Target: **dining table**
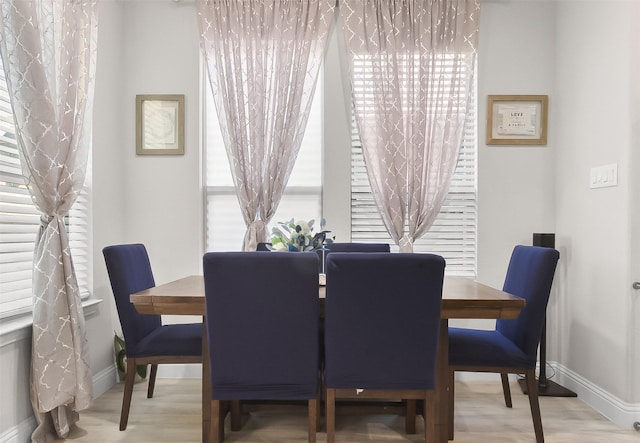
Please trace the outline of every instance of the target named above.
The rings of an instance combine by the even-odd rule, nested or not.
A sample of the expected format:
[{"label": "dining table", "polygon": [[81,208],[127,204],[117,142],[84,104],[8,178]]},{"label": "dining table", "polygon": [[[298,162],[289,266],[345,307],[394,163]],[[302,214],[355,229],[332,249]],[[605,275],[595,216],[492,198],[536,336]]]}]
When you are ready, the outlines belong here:
[{"label": "dining table", "polygon": [[[448,326],[449,319],[516,319],[525,304],[524,299],[484,284],[472,279],[459,276],[444,276],[436,378],[436,404],[437,416],[436,427],[437,441],[443,443],[448,441],[450,420],[448,409],[450,386],[449,387]],[[130,295],[130,300],[140,314],[181,315],[195,315],[203,317],[202,409],[202,443],[209,443],[210,413],[211,407],[210,368],[206,329],[204,279],[202,275],[191,275],[135,293]],[[325,297],[325,287],[319,284],[319,296],[322,305]]]}]

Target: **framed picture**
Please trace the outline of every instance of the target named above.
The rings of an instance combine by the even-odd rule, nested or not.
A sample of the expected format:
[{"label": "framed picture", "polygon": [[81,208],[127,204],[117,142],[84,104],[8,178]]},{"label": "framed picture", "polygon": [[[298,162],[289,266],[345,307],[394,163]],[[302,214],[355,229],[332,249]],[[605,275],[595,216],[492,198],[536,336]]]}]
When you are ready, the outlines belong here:
[{"label": "framed picture", "polygon": [[141,155],[184,155],[184,95],[136,95],[136,154]]},{"label": "framed picture", "polygon": [[488,101],[486,145],[547,145],[547,129],[548,95],[488,95]]}]

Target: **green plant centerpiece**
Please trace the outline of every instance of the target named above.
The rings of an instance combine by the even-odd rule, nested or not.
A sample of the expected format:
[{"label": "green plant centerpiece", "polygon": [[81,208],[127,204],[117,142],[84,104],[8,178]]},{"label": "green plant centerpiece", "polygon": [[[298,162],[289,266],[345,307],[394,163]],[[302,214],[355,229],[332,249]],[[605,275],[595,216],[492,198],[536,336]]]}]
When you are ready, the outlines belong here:
[{"label": "green plant centerpiece", "polygon": [[287,222],[278,222],[278,226],[272,228],[271,243],[270,249],[274,251],[299,252],[310,251],[323,248],[327,244],[331,243],[333,239],[327,238],[327,233],[332,232],[329,230],[325,230],[325,220],[321,218],[320,225],[320,232],[314,234],[313,231],[315,222],[314,218],[308,221],[300,220],[295,222],[293,218]]}]

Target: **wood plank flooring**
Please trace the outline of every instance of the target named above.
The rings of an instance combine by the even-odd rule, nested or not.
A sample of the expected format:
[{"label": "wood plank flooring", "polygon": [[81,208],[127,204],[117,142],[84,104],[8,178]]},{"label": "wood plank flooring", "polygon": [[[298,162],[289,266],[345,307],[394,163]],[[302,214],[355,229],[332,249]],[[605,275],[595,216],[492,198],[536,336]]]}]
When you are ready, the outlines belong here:
[{"label": "wood plank flooring", "polygon": [[[135,386],[127,431],[119,432],[118,427],[123,387],[120,383],[97,399],[89,410],[81,413],[78,427],[73,430],[67,442],[88,443],[128,442],[145,443],[199,443],[201,435],[200,400],[200,381],[188,379],[158,379],[153,399],[146,399],[146,381]],[[515,443],[535,441],[527,397],[522,394],[517,384],[512,383],[513,409],[508,409],[504,405],[499,378],[494,383],[481,381],[456,382],[456,416],[455,443]],[[629,442],[640,443],[640,433],[630,429],[620,429],[577,398],[540,397],[546,443],[588,443]],[[227,417],[225,442],[268,443],[293,443],[306,442],[306,410],[303,406],[287,405],[248,405],[245,409],[245,422],[241,431],[231,433]],[[338,407],[336,421],[336,441],[345,443],[386,442],[422,442],[423,418],[418,419],[418,435],[404,434],[404,420],[393,407],[390,414],[380,414],[381,410],[370,411],[360,407]],[[320,432],[317,437],[319,443],[326,442],[326,433]]]}]

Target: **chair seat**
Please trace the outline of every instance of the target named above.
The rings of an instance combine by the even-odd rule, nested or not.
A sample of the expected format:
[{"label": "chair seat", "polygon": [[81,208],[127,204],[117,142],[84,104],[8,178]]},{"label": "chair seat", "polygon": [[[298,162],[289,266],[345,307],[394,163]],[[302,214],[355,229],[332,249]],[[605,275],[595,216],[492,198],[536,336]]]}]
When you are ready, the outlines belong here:
[{"label": "chair seat", "polygon": [[534,368],[537,361],[531,359],[510,340],[496,330],[483,330],[449,327],[449,361],[451,366],[498,367],[511,367]]},{"label": "chair seat", "polygon": [[191,323],[189,324],[176,324],[164,325],[154,330],[140,341],[134,349],[127,349],[127,357],[133,357],[160,356],[164,355],[179,356],[194,356],[201,355],[202,351],[202,323]]}]

